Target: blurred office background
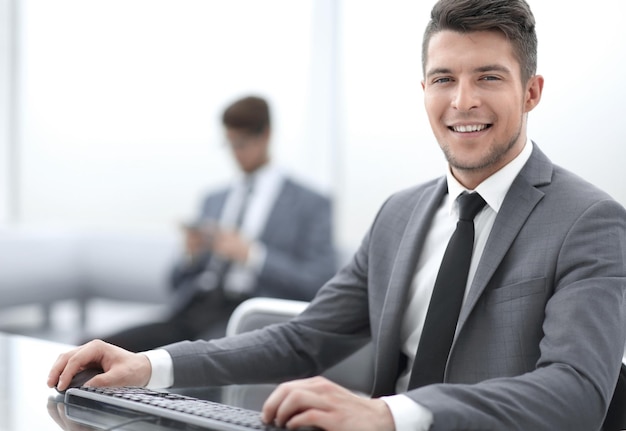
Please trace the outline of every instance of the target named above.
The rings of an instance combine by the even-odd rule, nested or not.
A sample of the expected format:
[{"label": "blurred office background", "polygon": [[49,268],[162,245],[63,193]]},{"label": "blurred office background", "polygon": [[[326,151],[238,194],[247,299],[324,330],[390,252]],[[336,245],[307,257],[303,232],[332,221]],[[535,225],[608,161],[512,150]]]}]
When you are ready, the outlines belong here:
[{"label": "blurred office background", "polygon": [[[195,214],[200,197],[207,190],[230,179],[233,168],[222,137],[219,116],[226,102],[252,92],[270,99],[274,118],[273,152],[275,161],[303,180],[335,198],[336,240],[341,250],[355,250],[383,200],[394,191],[442,174],[445,162],[430,130],[422,103],[421,36],[434,0],[0,0],[0,228],[19,228],[173,232],[179,222]],[[544,98],[529,120],[530,137],[538,142],[552,160],[580,174],[626,204],[624,102],[626,98],[626,3],[622,0],[528,0],[538,21],[539,73],[545,76]]]}]

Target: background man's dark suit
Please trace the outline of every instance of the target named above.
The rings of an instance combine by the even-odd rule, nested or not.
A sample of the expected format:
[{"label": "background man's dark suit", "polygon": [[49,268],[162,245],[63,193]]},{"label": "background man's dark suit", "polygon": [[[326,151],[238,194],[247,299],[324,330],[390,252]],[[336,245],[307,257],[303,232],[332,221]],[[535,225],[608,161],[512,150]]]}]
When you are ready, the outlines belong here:
[{"label": "background man's dark suit", "polygon": [[[257,278],[253,296],[279,297],[298,300],[311,300],[321,285],[334,274],[336,267],[336,254],[332,238],[332,214],[331,203],[329,199],[301,185],[289,178],[285,178],[281,191],[268,217],[268,221],[258,239],[267,247],[267,254],[263,268]],[[224,189],[206,197],[202,205],[201,219],[218,220],[230,190]],[[194,276],[206,266],[206,259],[191,268],[178,264],[172,276],[174,288]]]}]

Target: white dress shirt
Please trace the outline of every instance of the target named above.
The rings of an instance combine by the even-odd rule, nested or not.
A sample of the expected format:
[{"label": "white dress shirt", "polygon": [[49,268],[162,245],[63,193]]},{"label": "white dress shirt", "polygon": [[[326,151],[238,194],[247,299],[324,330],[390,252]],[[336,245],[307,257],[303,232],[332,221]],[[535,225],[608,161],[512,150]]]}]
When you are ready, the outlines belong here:
[{"label": "white dress shirt", "polygon": [[486,206],[474,217],[475,233],[474,250],[472,256],[465,293],[466,298],[497,214],[512,183],[532,153],[532,144],[527,141],[521,153],[508,164],[478,185],[475,190],[466,190],[451,174],[449,166],[446,170],[448,192],[435,215],[417,265],[401,327],[402,352],[407,356],[407,366],[396,383],[396,395],[381,398],[386,402],[392,413],[397,431],[405,431],[428,430],[432,424],[433,418],[431,412],[402,394],[407,390],[413,363],[425,320],[428,307],[441,261],[450,238],[455,230],[458,219],[458,204],[455,199],[464,191],[477,191],[486,202]]},{"label": "white dress shirt", "polygon": [[[456,180],[447,166],[446,172],[448,193],[436,213],[418,262],[410,290],[409,299],[401,327],[402,352],[408,357],[406,371],[399,377],[396,387],[397,395],[382,397],[388,406],[393,416],[396,431],[427,431],[433,423],[433,414],[428,410],[401,393],[406,392],[415,355],[421,334],[438,270],[447,244],[455,229],[458,218],[458,209],[455,198],[464,191],[477,191],[488,204],[474,218],[475,232],[474,250],[471,261],[465,295],[473,279],[497,214],[511,185],[529,158],[532,152],[532,144],[527,140],[524,148],[520,154],[504,167],[481,183],[475,190],[467,190]],[[152,367],[152,374],[147,388],[167,388],[173,384],[173,366],[171,357],[165,350],[153,350],[144,353],[150,360]]]}]

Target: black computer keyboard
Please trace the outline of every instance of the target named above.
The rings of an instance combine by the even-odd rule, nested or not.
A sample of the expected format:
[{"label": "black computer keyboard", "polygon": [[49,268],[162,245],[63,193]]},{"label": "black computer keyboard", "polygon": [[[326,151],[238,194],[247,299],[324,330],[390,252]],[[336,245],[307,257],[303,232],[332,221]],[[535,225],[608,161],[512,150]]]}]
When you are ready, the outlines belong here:
[{"label": "black computer keyboard", "polygon": [[130,387],[112,388],[92,388],[82,387],[68,390],[65,395],[65,404],[97,408],[98,404],[135,412],[166,419],[216,431],[249,431],[253,430],[276,431],[285,429],[264,424],[260,417],[260,412],[181,395],[141,388]]}]

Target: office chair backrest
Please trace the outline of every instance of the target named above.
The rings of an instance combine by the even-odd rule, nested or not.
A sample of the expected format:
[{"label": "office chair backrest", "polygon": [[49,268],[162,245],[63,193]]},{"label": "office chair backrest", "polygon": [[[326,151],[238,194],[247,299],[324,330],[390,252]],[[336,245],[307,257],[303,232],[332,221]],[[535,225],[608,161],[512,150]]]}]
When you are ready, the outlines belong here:
[{"label": "office chair backrest", "polygon": [[[260,328],[275,323],[283,322],[297,316],[308,306],[308,302],[271,298],[253,298],[245,301],[236,308],[230,318],[226,331],[226,335],[232,335]],[[373,347],[370,343],[326,371],[322,375],[335,382],[353,391],[368,394],[371,390],[373,383]]]}]

